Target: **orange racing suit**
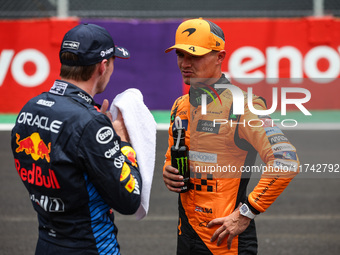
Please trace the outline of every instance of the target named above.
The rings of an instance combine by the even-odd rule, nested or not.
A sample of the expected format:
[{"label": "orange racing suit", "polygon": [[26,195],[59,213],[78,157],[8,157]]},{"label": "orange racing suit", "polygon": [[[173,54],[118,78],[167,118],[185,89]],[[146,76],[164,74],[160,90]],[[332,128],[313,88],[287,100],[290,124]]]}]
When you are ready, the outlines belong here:
[{"label": "orange racing suit", "polygon": [[[228,251],[226,240],[219,246],[209,241],[218,227],[209,228],[205,226],[213,219],[228,216],[238,207],[239,203],[246,203],[253,213],[258,214],[264,212],[282,192],[298,172],[299,163],[295,148],[273,122],[268,115],[260,116],[253,114],[249,109],[247,103],[247,96],[244,92],[245,101],[244,115],[233,115],[233,98],[230,89],[216,89],[220,101],[211,99],[207,102],[206,115],[202,114],[199,94],[197,89],[190,88],[190,95],[184,95],[176,100],[171,111],[171,122],[169,130],[169,143],[164,168],[171,163],[170,147],[174,144],[173,136],[174,120],[177,115],[181,118],[182,124],[186,129],[185,143],[189,148],[189,162],[191,167],[190,180],[190,188],[188,192],[179,194],[179,217],[177,254],[257,254],[257,241],[254,220],[252,220],[248,228],[241,234],[233,239],[231,249]],[[246,189],[255,163],[257,152],[266,165],[262,170],[268,170],[263,172],[257,185],[247,198]],[[266,110],[265,100],[252,94],[253,100],[253,106],[259,110]],[[223,76],[216,84],[229,83],[229,81]],[[214,96],[212,92],[208,94]]]}]

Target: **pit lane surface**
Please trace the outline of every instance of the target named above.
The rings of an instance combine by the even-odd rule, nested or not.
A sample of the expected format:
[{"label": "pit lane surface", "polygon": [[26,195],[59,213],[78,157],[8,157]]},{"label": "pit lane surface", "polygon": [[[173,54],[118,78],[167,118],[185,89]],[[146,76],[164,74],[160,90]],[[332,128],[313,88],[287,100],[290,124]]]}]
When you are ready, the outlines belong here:
[{"label": "pit lane surface", "polygon": [[[267,211],[256,218],[260,255],[329,255],[340,254],[340,173],[327,175],[321,178],[309,171],[309,174],[295,178],[285,191]],[[158,131],[157,138],[157,152],[156,165],[152,188],[149,213],[147,217],[141,221],[136,221],[134,216],[122,216],[116,212],[116,224],[119,229],[118,240],[121,246],[121,251],[123,255],[175,254],[176,248],[177,214],[177,195],[168,191],[163,184],[162,175],[162,166],[167,145],[167,131]],[[37,220],[28,195],[15,169],[10,148],[10,131],[1,131],[0,137],[0,254],[21,255],[34,254],[37,237]],[[284,131],[287,137],[297,149],[302,164],[340,164],[340,130],[324,131],[299,131]],[[258,179],[254,178],[249,184],[248,191],[257,183]],[[258,164],[262,163],[259,159]]]}]

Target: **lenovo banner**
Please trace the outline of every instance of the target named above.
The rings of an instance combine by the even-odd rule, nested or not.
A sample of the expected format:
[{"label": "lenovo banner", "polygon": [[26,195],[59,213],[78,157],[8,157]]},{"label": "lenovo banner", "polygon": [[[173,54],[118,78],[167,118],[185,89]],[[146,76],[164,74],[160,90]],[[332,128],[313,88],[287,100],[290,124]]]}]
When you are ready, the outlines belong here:
[{"label": "lenovo banner", "polygon": [[0,21],[0,113],[18,113],[20,110],[29,99],[45,91],[48,91],[54,81],[59,75],[60,63],[58,54],[61,42],[64,35],[67,31],[78,24],[78,20],[61,20],[47,19],[45,20],[5,21]]},{"label": "lenovo banner", "polygon": [[[169,110],[175,100],[183,91],[187,93],[187,86],[182,85],[180,73],[177,67],[176,54],[172,52],[165,55],[164,50],[174,44],[176,29],[182,20],[155,21],[133,20],[70,20],[44,19],[35,20],[0,21],[0,113],[17,113],[28,100],[44,91],[48,91],[55,79],[59,79],[59,50],[61,41],[66,31],[80,23],[94,23],[105,27],[112,35],[116,43],[129,49],[132,57],[128,60],[117,59],[114,72],[106,91],[94,98],[99,104],[105,97],[111,101],[115,95],[129,88],[139,88],[143,94],[145,103],[150,109]],[[216,19],[212,20],[225,31],[227,58],[222,65],[223,71],[232,83],[247,91],[249,86],[253,93],[266,98],[269,108],[276,94],[278,100],[277,109],[280,109],[280,101],[284,93],[285,99],[298,98],[306,101],[303,105],[307,110],[320,109],[340,109],[340,101],[335,98],[340,91],[338,80],[340,73],[340,20],[330,17],[320,19],[312,18],[288,19]],[[296,105],[288,105],[287,109],[299,110]]]},{"label": "lenovo banner", "polygon": [[[340,73],[340,20],[329,17],[322,18],[280,19],[238,19],[232,20],[222,19],[213,21],[222,28],[225,34],[227,57],[222,66],[222,70],[233,83],[247,92],[251,88],[253,93],[266,98],[269,108],[272,104],[272,100],[278,97],[278,109],[281,108],[281,98],[285,92],[289,93],[286,98],[293,99],[310,98],[304,102],[304,107],[310,110],[340,109],[340,101],[335,98],[340,91],[339,77]],[[286,109],[299,110],[297,106],[289,105]],[[184,93],[188,92],[188,86],[184,85]]]}]

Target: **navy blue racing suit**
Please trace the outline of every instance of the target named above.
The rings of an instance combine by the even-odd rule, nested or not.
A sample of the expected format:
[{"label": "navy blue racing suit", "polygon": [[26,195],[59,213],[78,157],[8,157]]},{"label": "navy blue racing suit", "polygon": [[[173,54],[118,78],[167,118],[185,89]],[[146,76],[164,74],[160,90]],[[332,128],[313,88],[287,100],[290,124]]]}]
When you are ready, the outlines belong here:
[{"label": "navy blue racing suit", "polygon": [[15,163],[15,167],[27,190],[33,206],[38,215],[39,227],[39,237],[35,254],[119,254],[119,245],[117,239],[117,228],[114,223],[113,209],[122,214],[134,214],[140,205],[142,184],[135,152],[129,143],[122,142],[114,130],[108,117],[101,113],[91,96],[76,86],[58,79],[49,91],[31,99],[23,108],[19,114],[12,132],[11,144]]}]

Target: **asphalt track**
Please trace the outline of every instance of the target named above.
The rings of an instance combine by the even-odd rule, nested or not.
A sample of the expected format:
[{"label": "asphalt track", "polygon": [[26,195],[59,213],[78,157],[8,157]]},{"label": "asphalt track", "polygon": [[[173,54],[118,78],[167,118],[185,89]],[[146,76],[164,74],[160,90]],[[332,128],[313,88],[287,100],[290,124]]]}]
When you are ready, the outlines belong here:
[{"label": "asphalt track", "polygon": [[[270,208],[256,219],[260,255],[336,255],[340,253],[340,173],[325,177],[318,177],[312,173],[304,177],[296,178]],[[177,208],[177,195],[168,191],[163,184],[161,170],[167,143],[167,131],[158,131],[157,138],[157,156],[150,203],[149,215],[141,221],[136,221],[134,216],[123,216],[116,213],[116,223],[119,229],[118,239],[121,245],[121,251],[123,255],[175,254],[176,248]],[[37,222],[35,213],[32,208],[28,195],[15,170],[10,148],[10,131],[1,131],[0,137],[0,254],[7,255],[34,254],[37,237]],[[340,130],[305,131],[300,130],[284,132],[297,149],[301,162],[307,164],[340,164]],[[248,191],[255,185],[258,179],[252,179]]]}]

